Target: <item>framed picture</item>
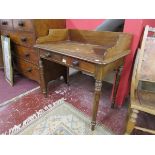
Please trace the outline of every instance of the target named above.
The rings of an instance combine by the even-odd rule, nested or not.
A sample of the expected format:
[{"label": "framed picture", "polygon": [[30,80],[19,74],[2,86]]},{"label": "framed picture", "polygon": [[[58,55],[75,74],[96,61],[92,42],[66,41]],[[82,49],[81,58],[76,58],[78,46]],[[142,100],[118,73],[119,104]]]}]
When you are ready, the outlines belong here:
[{"label": "framed picture", "polygon": [[4,68],[5,78],[8,83],[12,86],[13,86],[13,72],[12,61],[11,50],[10,43],[10,39],[9,37],[3,36],[1,35],[2,52],[3,58]]}]

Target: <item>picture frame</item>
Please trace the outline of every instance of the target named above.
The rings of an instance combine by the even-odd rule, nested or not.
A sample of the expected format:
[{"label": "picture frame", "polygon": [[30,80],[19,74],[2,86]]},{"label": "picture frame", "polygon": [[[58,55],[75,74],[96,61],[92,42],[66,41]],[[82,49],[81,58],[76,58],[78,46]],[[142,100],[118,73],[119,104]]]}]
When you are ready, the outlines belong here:
[{"label": "picture frame", "polygon": [[13,71],[12,60],[11,49],[10,42],[10,38],[2,35],[1,36],[2,52],[3,57],[4,69],[4,73],[6,81],[7,81],[12,87],[14,83],[13,82]]}]

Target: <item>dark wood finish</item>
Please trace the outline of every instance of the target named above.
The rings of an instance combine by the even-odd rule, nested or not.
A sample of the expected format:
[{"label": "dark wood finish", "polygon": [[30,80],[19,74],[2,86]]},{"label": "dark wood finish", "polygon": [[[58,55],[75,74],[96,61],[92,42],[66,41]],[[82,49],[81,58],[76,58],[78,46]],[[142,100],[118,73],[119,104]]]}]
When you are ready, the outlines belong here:
[{"label": "dark wood finish", "polygon": [[[93,64],[84,60],[79,59],[74,57],[66,56],[65,56],[61,54],[56,53],[52,53],[48,51],[44,50],[40,50],[40,57],[51,61],[57,62],[57,63],[72,67],[78,69],[82,71],[85,71],[89,73],[94,73],[95,71],[95,64]],[[75,64],[75,61],[79,63],[77,64]]]},{"label": "dark wood finish", "polygon": [[[67,67],[72,67],[77,69],[83,71],[93,74],[95,78],[95,87],[93,107],[92,118],[92,124],[91,129],[94,130],[95,128],[97,114],[100,97],[101,90],[102,86],[102,82],[104,78],[107,74],[111,72],[115,69],[118,69],[123,63],[124,57],[129,54],[129,49],[131,41],[132,36],[130,34],[110,32],[100,32],[80,30],[67,30],[64,29],[60,30],[54,29],[49,31],[49,35],[42,37],[38,38],[36,42],[39,43],[34,46],[38,49],[41,61],[40,71],[43,78],[41,78],[42,84],[41,86],[44,94],[47,94],[47,82],[45,78],[46,70],[51,70],[51,73],[55,71],[44,64],[47,60],[62,66]],[[62,74],[64,72],[58,72],[56,75]]]},{"label": "dark wood finish", "polygon": [[[40,83],[39,65],[39,61],[38,52],[33,47],[33,46],[35,43],[37,38],[45,35],[48,34],[49,29],[56,28],[65,28],[65,20],[47,19],[46,20],[42,19],[12,19],[5,19],[0,21],[1,29],[1,33],[6,36],[10,37],[11,41],[12,51],[14,56],[14,60],[15,58],[17,63],[19,60],[19,69],[16,65],[18,71],[22,74],[26,76],[26,77],[34,80]],[[25,73],[24,66],[22,65],[30,66],[33,68],[32,72],[28,71],[30,72]]]},{"label": "dark wood finish", "polygon": [[113,96],[112,101],[111,108],[115,108],[115,104],[116,96],[118,88],[121,75],[121,68],[118,68],[116,72],[116,77],[114,85],[115,85],[113,92]]},{"label": "dark wood finish", "polygon": [[16,57],[14,57],[14,64],[17,70],[25,76],[32,80],[36,80],[36,81],[40,82],[40,77],[38,67],[22,59],[20,59]]},{"label": "dark wood finish", "polygon": [[30,48],[18,45],[14,45],[16,46],[13,46],[13,53],[16,57],[23,58],[33,64],[38,65],[39,61],[39,56],[37,52],[32,48]]},{"label": "dark wood finish", "polygon": [[[47,88],[48,84],[50,81],[58,79],[61,76],[63,76],[64,79],[67,84],[68,84],[68,76],[69,72],[68,74],[69,71],[67,67],[51,61],[41,58],[40,57],[39,64],[40,74],[41,80],[40,82],[42,91],[46,98],[47,96]],[[52,69],[52,73],[51,71]]]},{"label": "dark wood finish", "polygon": [[13,21],[13,26],[15,30],[28,31],[33,32],[34,28],[33,26],[33,22],[30,20],[20,19],[16,19],[14,20]]},{"label": "dark wood finish", "polygon": [[34,45],[35,41],[35,37],[33,33],[19,32],[10,32],[9,35],[12,42],[18,45],[20,45],[28,47],[32,47]]}]

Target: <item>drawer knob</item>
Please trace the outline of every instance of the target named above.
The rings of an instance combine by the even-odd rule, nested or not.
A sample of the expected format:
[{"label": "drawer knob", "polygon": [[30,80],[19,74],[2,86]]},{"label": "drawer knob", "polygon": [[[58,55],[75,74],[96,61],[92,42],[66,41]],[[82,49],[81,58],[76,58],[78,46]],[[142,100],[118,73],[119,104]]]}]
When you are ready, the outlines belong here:
[{"label": "drawer knob", "polygon": [[8,25],[8,22],[7,21],[3,21],[2,24],[3,25]]},{"label": "drawer knob", "polygon": [[31,54],[27,53],[25,55],[26,59],[28,57],[30,57],[30,55]]},{"label": "drawer knob", "polygon": [[45,58],[50,58],[51,57],[51,53],[46,53],[45,56]]},{"label": "drawer knob", "polygon": [[21,38],[22,43],[23,42],[26,42],[28,40],[26,39],[28,38],[25,37]]},{"label": "drawer knob", "polygon": [[72,65],[75,66],[79,66],[79,61],[75,59],[75,60],[72,61]]},{"label": "drawer knob", "polygon": [[27,67],[26,72],[31,72],[32,70],[32,68],[28,68]]},{"label": "drawer knob", "polygon": [[18,25],[22,27],[24,26],[24,22],[23,21],[19,21]]}]

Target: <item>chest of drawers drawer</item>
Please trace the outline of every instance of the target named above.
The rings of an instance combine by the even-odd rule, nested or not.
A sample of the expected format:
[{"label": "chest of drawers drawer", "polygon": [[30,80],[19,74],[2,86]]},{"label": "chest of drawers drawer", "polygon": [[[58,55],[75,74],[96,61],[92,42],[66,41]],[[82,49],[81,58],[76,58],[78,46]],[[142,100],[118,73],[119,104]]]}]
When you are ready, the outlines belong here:
[{"label": "chest of drawers drawer", "polygon": [[17,70],[22,74],[28,78],[39,82],[40,80],[39,69],[34,65],[33,64],[23,60],[16,57],[14,57],[14,62]]},{"label": "chest of drawers drawer", "polygon": [[3,19],[0,21],[0,25],[1,29],[13,29],[13,27],[12,20],[10,19]]},{"label": "chest of drawers drawer", "polygon": [[31,21],[31,20],[18,19],[14,19],[13,22],[13,26],[15,30],[26,31],[31,31],[29,32],[33,31],[33,25]]},{"label": "chest of drawers drawer", "polygon": [[27,46],[28,47],[32,47],[35,42],[35,40],[34,35],[29,33],[23,32],[11,32],[10,35],[10,37],[12,41],[13,42],[18,45]]},{"label": "chest of drawers drawer", "polygon": [[14,45],[13,48],[13,54],[20,58],[24,59],[36,65],[38,65],[39,60],[39,56],[37,50],[36,52],[33,48],[29,48],[17,45]]},{"label": "chest of drawers drawer", "polygon": [[40,50],[40,57],[46,59],[50,61],[54,61],[69,67],[77,68],[77,69],[91,73],[95,73],[95,64],[82,60],[78,59],[79,58],[74,58],[72,57],[59,54],[53,52],[49,52],[45,50]]},{"label": "chest of drawers drawer", "polygon": [[12,43],[16,43],[15,44],[24,46],[28,47],[32,47],[35,42],[35,39],[33,34],[25,32],[18,32],[14,31],[2,30],[1,33],[3,35],[10,37]]}]

